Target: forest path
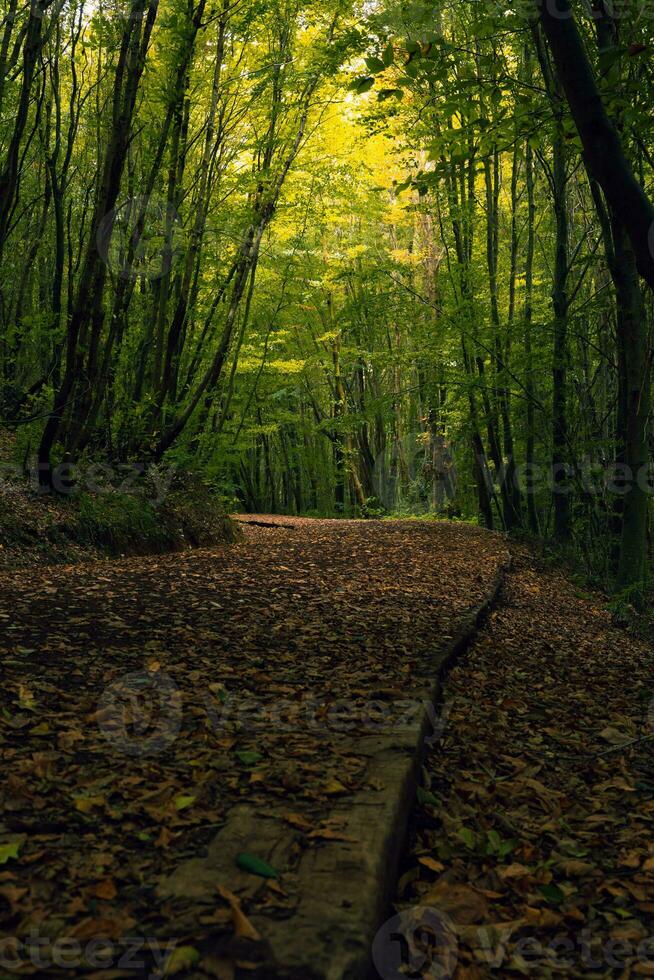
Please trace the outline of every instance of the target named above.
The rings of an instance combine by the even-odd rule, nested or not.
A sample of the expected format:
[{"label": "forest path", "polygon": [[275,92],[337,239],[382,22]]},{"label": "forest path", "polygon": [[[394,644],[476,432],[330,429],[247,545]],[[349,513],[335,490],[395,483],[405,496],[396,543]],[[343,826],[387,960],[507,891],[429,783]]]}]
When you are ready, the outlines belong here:
[{"label": "forest path", "polygon": [[[137,937],[150,962],[168,953],[168,974],[229,977],[241,968],[246,976],[272,956],[301,963],[295,974],[260,966],[260,976],[333,976],[334,936],[343,934],[343,953],[359,968],[369,953],[368,937],[399,849],[417,763],[425,710],[441,660],[456,651],[460,637],[474,630],[479,612],[497,591],[507,554],[504,538],[468,526],[433,522],[352,522],[253,517],[240,543],[210,550],[2,574],[0,609],[3,682],[0,748],[7,776],[2,786],[0,922],[4,935],[15,935],[24,972],[44,975],[42,962],[56,937],[74,940],[79,951],[69,955],[67,975],[116,976],[126,937]],[[84,962],[89,941],[108,940],[100,964]],[[26,942],[30,932],[47,941],[38,966]],[[274,939],[282,925],[304,939],[286,954],[289,932],[281,944]],[[274,856],[276,878],[254,860]],[[332,932],[318,916],[341,916]]]}]

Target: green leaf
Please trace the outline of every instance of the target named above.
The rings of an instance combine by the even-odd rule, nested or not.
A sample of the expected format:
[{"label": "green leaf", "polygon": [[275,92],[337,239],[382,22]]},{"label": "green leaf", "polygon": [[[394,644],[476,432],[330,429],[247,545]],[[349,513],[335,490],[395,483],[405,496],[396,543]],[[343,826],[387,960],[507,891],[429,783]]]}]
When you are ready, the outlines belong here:
[{"label": "green leaf", "polygon": [[374,73],[377,74],[384,71],[386,67],[384,61],[379,58],[375,57],[367,57],[366,60],[366,64],[369,70]]},{"label": "green leaf", "polygon": [[555,884],[550,883],[546,885],[540,885],[539,890],[540,892],[550,904],[559,905],[565,900],[565,895],[561,889]]},{"label": "green leaf", "polygon": [[238,854],[236,861],[237,866],[243,871],[266,878],[278,878],[278,872],[270,865],[262,859],[246,852]]},{"label": "green leaf", "polygon": [[199,951],[193,947],[189,946],[181,946],[174,949],[166,959],[163,974],[165,976],[173,976],[192,967],[200,961],[201,955]]},{"label": "green leaf", "polygon": [[17,859],[21,842],[11,842],[9,843],[0,845],[0,865],[3,865],[12,859]]},{"label": "green leaf", "polygon": [[384,101],[393,96],[401,100],[404,96],[404,90],[397,88],[391,88],[387,89],[382,89],[378,94],[378,101]]},{"label": "green leaf", "polygon": [[179,811],[186,809],[190,807],[195,803],[196,799],[195,795],[183,795],[183,794],[175,797],[174,801],[176,809]]},{"label": "green leaf", "polygon": [[469,828],[463,827],[457,833],[458,838],[469,848],[474,850],[476,843],[476,838],[474,833]]},{"label": "green leaf", "polygon": [[254,765],[264,757],[260,752],[253,750],[236,751],[236,755],[243,764],[249,766]]},{"label": "green leaf", "polygon": [[368,91],[373,87],[375,81],[373,77],[368,76],[356,80],[351,83],[348,88],[357,94],[363,94]]},{"label": "green leaf", "polygon": [[438,798],[432,793],[419,786],[416,791],[416,797],[419,804],[436,805],[439,803]]},{"label": "green leaf", "polygon": [[41,736],[50,734],[51,730],[49,724],[46,722],[42,722],[38,725],[30,730],[30,734],[36,736]]},{"label": "green leaf", "polygon": [[389,42],[386,48],[383,53],[382,58],[383,63],[385,67],[389,67],[393,64],[395,59],[395,55],[394,48],[392,42]]},{"label": "green leaf", "polygon": [[517,847],[519,843],[518,839],[510,839],[502,842],[498,849],[498,857],[505,857],[513,851]]}]

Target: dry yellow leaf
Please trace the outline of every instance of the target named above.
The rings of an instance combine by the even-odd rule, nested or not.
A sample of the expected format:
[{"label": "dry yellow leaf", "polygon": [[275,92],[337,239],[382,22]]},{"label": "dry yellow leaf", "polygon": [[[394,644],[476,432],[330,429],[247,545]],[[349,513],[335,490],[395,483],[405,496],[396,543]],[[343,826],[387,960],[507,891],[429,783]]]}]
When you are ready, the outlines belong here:
[{"label": "dry yellow leaf", "polygon": [[80,812],[86,814],[90,813],[95,808],[103,807],[107,799],[102,795],[97,795],[95,796],[90,796],[76,797],[74,801],[76,809]]},{"label": "dry yellow leaf", "polygon": [[439,861],[435,859],[428,856],[424,856],[419,858],[419,863],[427,868],[436,872],[440,872],[444,870],[444,865]]}]

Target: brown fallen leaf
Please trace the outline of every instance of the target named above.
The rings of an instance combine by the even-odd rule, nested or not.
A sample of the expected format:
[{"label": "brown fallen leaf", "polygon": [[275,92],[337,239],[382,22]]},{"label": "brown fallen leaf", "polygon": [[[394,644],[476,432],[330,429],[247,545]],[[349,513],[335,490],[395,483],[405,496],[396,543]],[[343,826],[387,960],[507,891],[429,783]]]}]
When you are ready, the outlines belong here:
[{"label": "brown fallen leaf", "polygon": [[519,863],[512,863],[510,865],[498,868],[497,872],[499,877],[504,880],[522,878],[533,875],[529,868]]},{"label": "brown fallen leaf", "polygon": [[101,899],[108,900],[114,899],[118,893],[116,885],[113,879],[108,878],[95,885],[94,892],[95,896]]},{"label": "brown fallen leaf", "polygon": [[328,795],[337,795],[349,792],[346,786],[337,779],[330,779],[324,784],[323,791]]},{"label": "brown fallen leaf", "polygon": [[599,732],[599,737],[610,744],[616,746],[620,745],[628,741],[628,736],[622,731],[612,726],[607,726]]},{"label": "brown fallen leaf", "polygon": [[0,896],[6,899],[10,903],[12,915],[14,913],[21,899],[29,892],[29,888],[22,888],[11,885],[5,885],[0,888]]},{"label": "brown fallen leaf", "polygon": [[420,864],[435,872],[440,872],[444,870],[444,866],[442,862],[428,856],[423,856],[418,859]]},{"label": "brown fallen leaf", "polygon": [[314,825],[312,824],[300,814],[289,812],[284,812],[280,815],[286,822],[300,830],[306,832],[310,832],[314,829]]},{"label": "brown fallen leaf", "polygon": [[487,914],[487,901],[476,889],[464,884],[453,884],[448,881],[441,879],[424,895],[424,904],[431,905],[450,916],[454,923],[458,925],[468,925],[481,921]]},{"label": "brown fallen leaf", "polygon": [[262,937],[260,935],[242,910],[240,900],[233,892],[219,884],[218,889],[220,894],[229,904],[231,909],[232,919],[236,937],[249,939],[255,941],[259,941]]},{"label": "brown fallen leaf", "polygon": [[325,828],[326,829],[317,829],[312,831],[307,835],[311,839],[320,839],[353,843],[358,843],[358,839],[347,835],[338,831]]},{"label": "brown fallen leaf", "polygon": [[105,806],[106,800],[103,795],[96,795],[94,796],[84,796],[76,797],[74,800],[75,809],[84,814],[89,814],[94,809]]},{"label": "brown fallen leaf", "polygon": [[553,910],[545,908],[541,909],[528,906],[524,908],[524,916],[527,922],[534,925],[545,928],[553,928],[559,926],[563,921],[563,916]]},{"label": "brown fallen leaf", "polygon": [[117,940],[136,924],[136,920],[127,915],[114,918],[107,917],[101,918],[86,918],[77,923],[68,933],[69,937],[80,940],[101,939],[110,939]]},{"label": "brown fallen leaf", "polygon": [[166,827],[162,826],[160,829],[159,834],[155,842],[155,847],[163,849],[167,849],[170,845],[173,838],[172,832]]},{"label": "brown fallen leaf", "polygon": [[557,867],[561,869],[564,874],[573,877],[581,877],[598,871],[595,865],[589,862],[578,859],[567,859],[558,863]]}]

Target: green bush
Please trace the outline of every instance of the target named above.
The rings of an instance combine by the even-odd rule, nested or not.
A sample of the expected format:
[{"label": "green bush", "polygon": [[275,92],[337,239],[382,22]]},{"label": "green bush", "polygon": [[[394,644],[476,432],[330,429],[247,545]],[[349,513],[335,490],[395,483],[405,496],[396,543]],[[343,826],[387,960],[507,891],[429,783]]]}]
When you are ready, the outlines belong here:
[{"label": "green bush", "polygon": [[132,494],[111,492],[100,494],[81,493],[79,497],[79,507],[77,520],[74,525],[74,534],[79,543],[99,547],[111,554],[159,552],[180,547],[183,543],[183,539],[176,540],[167,522],[163,521],[161,512],[139,494]]},{"label": "green bush", "polygon": [[648,610],[649,606],[648,598],[645,590],[642,586],[633,585],[615,595],[609,604],[609,608],[614,624],[629,627],[636,625]]},{"label": "green bush", "polygon": [[83,492],[77,498],[77,518],[74,524],[74,536],[79,543],[100,548],[112,555],[160,553],[190,546],[203,547],[234,540],[239,536],[239,527],[227,516],[223,500],[197,477],[187,474],[176,474],[170,490],[163,500],[159,501],[146,474],[141,485],[134,493],[123,493],[115,491],[94,494]]}]

